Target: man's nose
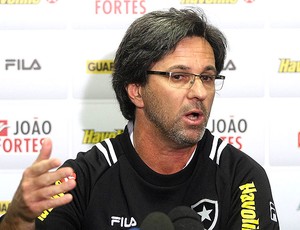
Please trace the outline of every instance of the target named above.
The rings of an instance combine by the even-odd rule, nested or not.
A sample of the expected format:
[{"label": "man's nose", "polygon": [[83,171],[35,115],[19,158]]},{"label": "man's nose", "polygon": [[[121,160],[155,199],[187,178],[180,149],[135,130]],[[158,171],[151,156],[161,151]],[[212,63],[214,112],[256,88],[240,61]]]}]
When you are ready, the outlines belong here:
[{"label": "man's nose", "polygon": [[199,100],[203,100],[207,97],[208,93],[208,91],[200,78],[201,77],[196,76],[192,85],[190,89],[190,97],[195,97],[199,99]]}]

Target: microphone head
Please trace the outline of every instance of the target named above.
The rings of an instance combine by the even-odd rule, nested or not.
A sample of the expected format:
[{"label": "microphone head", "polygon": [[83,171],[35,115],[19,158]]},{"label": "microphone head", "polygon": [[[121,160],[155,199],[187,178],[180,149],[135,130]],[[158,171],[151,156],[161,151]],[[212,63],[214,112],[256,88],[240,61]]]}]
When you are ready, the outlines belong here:
[{"label": "microphone head", "polygon": [[140,227],[140,230],[175,230],[174,227],[174,226],[170,218],[165,213],[161,212],[153,212],[149,214],[148,214],[144,220],[143,221]]},{"label": "microphone head", "polygon": [[194,210],[189,207],[185,206],[180,206],[175,208],[169,212],[169,216],[173,223],[175,228],[175,230],[204,230],[204,227],[200,219],[200,217]]}]

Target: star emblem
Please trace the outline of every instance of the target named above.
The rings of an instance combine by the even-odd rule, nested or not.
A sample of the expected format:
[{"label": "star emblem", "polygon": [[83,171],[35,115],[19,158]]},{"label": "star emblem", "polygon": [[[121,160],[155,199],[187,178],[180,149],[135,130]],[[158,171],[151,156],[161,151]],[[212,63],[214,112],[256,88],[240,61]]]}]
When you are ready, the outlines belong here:
[{"label": "star emblem", "polygon": [[218,204],[218,202],[219,201],[206,198],[205,198],[190,206],[192,207],[191,208],[195,210],[201,219],[202,224],[203,222],[204,228],[204,229],[209,230],[213,230],[216,225],[218,218],[219,209]]},{"label": "star emblem", "polygon": [[202,211],[198,212],[198,213],[201,217],[201,222],[202,222],[207,219],[207,220],[211,221],[211,219],[209,215],[212,211],[212,209],[207,210],[204,204],[203,207]]}]

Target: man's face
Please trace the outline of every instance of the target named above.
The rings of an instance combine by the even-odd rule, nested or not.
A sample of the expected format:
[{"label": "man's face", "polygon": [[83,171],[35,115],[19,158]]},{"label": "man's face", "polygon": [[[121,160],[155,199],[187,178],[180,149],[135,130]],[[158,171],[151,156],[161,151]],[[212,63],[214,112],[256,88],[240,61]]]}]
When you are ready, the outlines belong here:
[{"label": "man's face", "polygon": [[[155,75],[149,75],[148,83],[141,89],[141,93],[144,104],[144,112],[145,116],[150,122],[152,127],[161,137],[170,141],[178,148],[186,147],[194,145],[201,139],[205,131],[212,105],[215,93],[214,89],[206,89],[198,77],[190,89],[174,88],[170,86],[168,77],[153,74]],[[198,37],[188,37],[180,41],[173,53],[167,55],[153,65],[150,70],[156,71],[179,72],[186,72],[198,74],[202,73],[215,74],[215,60],[213,51],[211,46],[205,39]]]}]

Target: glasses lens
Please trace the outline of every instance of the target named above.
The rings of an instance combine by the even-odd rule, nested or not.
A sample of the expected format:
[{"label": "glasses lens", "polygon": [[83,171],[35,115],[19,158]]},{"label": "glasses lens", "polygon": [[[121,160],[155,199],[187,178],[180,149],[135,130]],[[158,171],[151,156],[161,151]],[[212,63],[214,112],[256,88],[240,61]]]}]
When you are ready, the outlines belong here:
[{"label": "glasses lens", "polygon": [[211,90],[215,90],[215,76],[213,75],[206,74],[202,74],[198,77],[201,79],[202,83],[206,89]]},{"label": "glasses lens", "polygon": [[191,88],[194,83],[196,79],[194,78],[198,77],[200,78],[203,85],[207,90],[213,90],[217,91],[222,89],[224,81],[224,77],[222,76],[217,76],[217,80],[215,76],[207,74],[195,75],[191,73],[179,72],[170,72],[169,75],[169,84],[171,87],[178,88],[183,88],[187,89]]},{"label": "glasses lens", "polygon": [[222,89],[224,81],[224,79],[216,79],[215,82],[215,90],[218,91]]},{"label": "glasses lens", "polygon": [[178,88],[190,88],[193,83],[192,80],[193,76],[194,75],[189,73],[175,72],[171,72],[169,76],[169,83],[171,87]]}]

